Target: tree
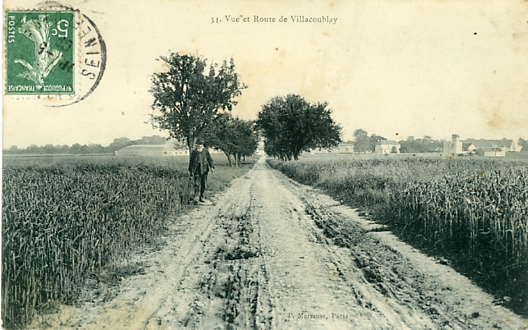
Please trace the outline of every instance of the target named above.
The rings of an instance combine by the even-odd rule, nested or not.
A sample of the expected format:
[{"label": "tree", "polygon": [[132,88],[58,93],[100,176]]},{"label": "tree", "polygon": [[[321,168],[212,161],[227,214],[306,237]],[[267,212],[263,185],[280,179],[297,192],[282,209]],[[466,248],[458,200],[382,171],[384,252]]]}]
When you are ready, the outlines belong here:
[{"label": "tree", "polygon": [[358,129],[353,132],[354,138],[354,151],[357,152],[364,152],[371,151],[371,142],[367,132],[362,129]]},{"label": "tree", "polygon": [[88,150],[87,153],[92,154],[100,154],[105,153],[105,149],[102,145],[98,144],[90,144],[87,146]]},{"label": "tree", "polygon": [[120,149],[128,146],[134,144],[134,142],[128,138],[124,137],[120,137],[122,138],[115,138],[112,143],[108,146],[106,147],[106,151],[112,153]]},{"label": "tree", "polygon": [[140,139],[134,141],[133,140],[134,144],[141,145],[162,145],[166,143],[167,141],[167,139],[158,135],[155,135],[151,136],[144,136]]},{"label": "tree", "polygon": [[221,150],[226,156],[231,167],[232,165],[231,156],[234,157],[236,166],[237,166],[242,157],[250,156],[256,151],[258,142],[258,137],[255,131],[253,122],[249,121],[245,121],[238,118],[233,118],[230,113],[221,113],[214,121],[204,138],[205,143],[216,149]]},{"label": "tree", "polygon": [[415,139],[413,136],[409,136],[405,141],[400,141],[401,149],[401,153],[418,153],[435,152],[439,152],[443,146],[443,142],[432,139],[430,136],[425,136],[422,138]]},{"label": "tree", "polygon": [[267,103],[262,106],[262,110],[258,113],[257,126],[262,133],[265,139],[265,152],[269,155],[277,157],[285,160],[297,159],[302,152],[317,148],[329,148],[336,147],[341,140],[341,127],[332,120],[331,115],[331,110],[327,108],[327,102],[313,104],[309,103],[300,96],[294,94],[290,94],[285,97],[274,97]]},{"label": "tree", "polygon": [[82,151],[82,146],[78,143],[74,143],[70,148],[70,153],[73,154],[81,154],[83,150]]},{"label": "tree", "polygon": [[254,154],[257,148],[258,144],[258,136],[256,132],[254,127],[254,123],[250,121],[246,121],[236,118],[235,118],[233,122],[234,140],[235,146],[235,150],[233,154],[235,161],[236,167],[240,162],[242,157],[250,156]]},{"label": "tree", "polygon": [[55,149],[53,145],[51,144],[46,144],[45,146],[41,147],[41,153],[46,154],[53,154],[55,153]]},{"label": "tree", "polygon": [[59,145],[61,146],[56,146],[56,151],[57,149],[58,153],[63,154],[68,154],[70,149],[68,145]]},{"label": "tree", "polygon": [[370,151],[375,152],[376,146],[379,142],[383,140],[387,140],[387,139],[381,136],[375,135],[377,134],[372,134],[369,139]]},{"label": "tree", "polygon": [[518,145],[522,147],[521,152],[528,152],[528,140],[522,139],[524,138],[519,138],[518,143]]},{"label": "tree", "polygon": [[88,154],[90,153],[90,149],[89,146],[85,145],[82,145],[80,149],[79,155],[80,154]]},{"label": "tree", "polygon": [[36,154],[41,153],[41,148],[38,146],[34,144],[32,144],[26,148],[27,152],[27,153],[32,154]]},{"label": "tree", "polygon": [[233,99],[241,94],[241,90],[247,87],[240,83],[238,74],[236,73],[233,58],[229,64],[225,61],[220,67],[216,64],[211,64],[207,75],[205,71],[207,66],[206,60],[200,57],[172,53],[167,57],[162,56],[159,60],[163,61],[167,68],[166,72],[154,73],[152,77],[152,86],[150,91],[154,97],[152,108],[151,122],[154,128],[168,130],[171,138],[181,139],[185,140],[189,149],[193,149],[197,139],[205,134],[210,125],[222,111],[231,111],[232,107],[237,104]]}]

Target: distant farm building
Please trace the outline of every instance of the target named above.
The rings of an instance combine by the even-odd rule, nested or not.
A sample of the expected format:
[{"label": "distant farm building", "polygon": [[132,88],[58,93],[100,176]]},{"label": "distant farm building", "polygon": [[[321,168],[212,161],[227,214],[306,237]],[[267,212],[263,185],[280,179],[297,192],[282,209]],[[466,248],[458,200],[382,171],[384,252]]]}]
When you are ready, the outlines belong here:
[{"label": "distant farm building", "polygon": [[339,143],[337,147],[331,149],[319,148],[313,149],[308,152],[309,153],[314,154],[318,154],[339,153],[353,153],[354,151],[354,146],[353,142],[341,142],[343,143]]},{"label": "distant farm building", "polygon": [[375,153],[378,154],[383,154],[400,153],[400,150],[401,146],[397,141],[391,140],[381,140],[376,144],[375,149]]},{"label": "distant farm building", "polygon": [[521,148],[516,144],[514,140],[505,139],[499,140],[470,139],[464,140],[460,140],[458,134],[453,134],[452,139],[444,142],[444,156],[448,157],[464,155],[475,155],[489,157],[505,157],[508,152],[520,152]]},{"label": "distant farm building", "polygon": [[173,139],[166,141],[163,151],[163,156],[178,156],[189,155],[189,151],[186,145],[185,144]]},{"label": "distant farm building", "polygon": [[123,148],[115,152],[115,156],[127,157],[128,156],[133,157],[137,156],[156,157],[162,157],[164,149],[164,145],[132,145]]},{"label": "distant farm building", "polygon": [[[187,147],[182,143],[176,140],[169,140],[163,145],[133,145],[125,147],[115,152],[115,156],[130,157],[135,157],[139,156],[150,157],[178,156],[189,155],[189,151]],[[209,149],[210,153],[222,153],[219,151]]]},{"label": "distant farm building", "polygon": [[343,142],[339,144],[336,151],[339,153],[353,153],[354,151],[354,143],[352,142]]}]

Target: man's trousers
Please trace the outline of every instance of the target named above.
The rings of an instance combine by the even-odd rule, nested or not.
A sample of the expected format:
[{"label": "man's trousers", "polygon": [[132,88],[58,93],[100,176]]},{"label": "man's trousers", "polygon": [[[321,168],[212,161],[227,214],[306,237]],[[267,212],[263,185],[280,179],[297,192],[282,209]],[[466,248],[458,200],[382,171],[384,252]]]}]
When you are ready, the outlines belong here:
[{"label": "man's trousers", "polygon": [[194,177],[194,193],[195,199],[199,193],[199,199],[203,199],[206,185],[207,177],[208,173],[200,174],[195,172]]}]

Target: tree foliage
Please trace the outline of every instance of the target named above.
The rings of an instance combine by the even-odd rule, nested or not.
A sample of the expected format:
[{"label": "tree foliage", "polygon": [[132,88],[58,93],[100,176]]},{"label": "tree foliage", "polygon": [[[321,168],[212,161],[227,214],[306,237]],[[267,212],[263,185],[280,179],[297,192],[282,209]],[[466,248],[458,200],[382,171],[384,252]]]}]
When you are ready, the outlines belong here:
[{"label": "tree foliage", "polygon": [[519,138],[518,143],[518,145],[522,148],[521,151],[521,152],[525,153],[528,152],[528,140],[522,139],[524,138]]},{"label": "tree foliage", "polygon": [[167,140],[165,137],[154,135],[152,136],[145,136],[136,140],[131,140],[125,137],[115,138],[112,143],[105,147],[99,144],[91,144],[83,145],[76,143],[71,146],[65,145],[54,145],[48,144],[43,146],[31,145],[24,149],[16,146],[11,147],[9,150],[2,151],[7,154],[88,154],[114,154],[114,152],[122,148],[132,145],[164,145]]},{"label": "tree foliage", "polygon": [[369,135],[368,137],[368,132],[362,129],[358,129],[353,132],[354,138],[354,152],[361,152],[363,153],[372,151],[371,146],[371,141]]},{"label": "tree foliage", "polygon": [[[429,136],[425,136],[422,138],[415,139],[413,136],[409,136],[406,141],[400,141],[401,149],[399,150],[403,153],[415,153],[438,152],[442,150],[443,146],[443,141],[433,139]],[[364,129],[357,129],[354,133],[354,152],[375,152],[375,148],[378,143],[383,140],[388,140],[380,135],[372,134],[370,137]],[[394,147],[391,151],[391,153],[397,153],[397,149]]]},{"label": "tree foliage", "polygon": [[405,141],[400,141],[401,149],[401,153],[419,153],[438,152],[443,149],[443,141],[433,139],[429,136],[425,136],[422,138],[415,139],[413,136],[409,136]]},{"label": "tree foliage", "polygon": [[172,53],[167,57],[161,56],[160,60],[166,65],[167,71],[152,74],[152,85],[150,91],[154,97],[154,101],[152,105],[153,113],[150,118],[153,127],[169,131],[170,137],[185,140],[189,149],[193,149],[197,139],[205,134],[210,125],[222,111],[231,111],[232,107],[238,103],[234,100],[246,86],[239,81],[239,77],[235,70],[235,66],[232,58],[228,64],[225,60],[222,65],[211,64],[207,72],[207,65],[206,60],[200,57]]},{"label": "tree foliage", "polygon": [[214,148],[222,151],[226,156],[231,167],[232,165],[231,157],[232,155],[237,166],[242,157],[250,156],[254,154],[257,148],[258,142],[258,136],[255,130],[253,122],[244,120],[237,118],[233,118],[230,113],[221,113],[214,121],[204,138],[204,142]]},{"label": "tree foliage", "polygon": [[317,148],[331,148],[336,147],[341,140],[341,127],[332,120],[331,115],[331,110],[327,108],[327,102],[313,104],[309,103],[300,96],[294,94],[290,94],[284,97],[277,96],[273,98],[267,103],[262,106],[262,110],[258,113],[257,126],[261,131],[265,139],[265,152],[269,155],[277,157],[286,160],[297,159],[302,152]]}]

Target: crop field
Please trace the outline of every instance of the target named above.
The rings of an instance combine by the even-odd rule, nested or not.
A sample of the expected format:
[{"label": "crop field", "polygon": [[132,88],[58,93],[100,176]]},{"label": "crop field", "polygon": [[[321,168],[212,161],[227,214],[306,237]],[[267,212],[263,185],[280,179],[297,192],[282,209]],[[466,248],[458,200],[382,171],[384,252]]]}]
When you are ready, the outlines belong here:
[{"label": "crop field", "polygon": [[323,157],[308,156],[298,161],[284,162],[269,160],[270,165],[297,181],[320,188],[343,203],[358,209],[362,215],[384,224],[405,241],[448,263],[483,287],[498,298],[498,302],[523,315],[528,315],[528,227],[528,162],[522,161],[476,158],[464,158],[447,160],[440,157],[398,157],[358,158],[351,156],[335,155]]},{"label": "crop field", "polygon": [[[117,277],[118,272],[125,272],[127,258],[131,251],[156,240],[179,213],[191,207],[191,186],[187,170],[188,157],[151,159],[147,158],[130,158],[70,156],[66,157],[20,157],[3,159],[2,248],[2,317],[6,327],[20,328],[31,319],[37,310],[53,306],[56,302],[73,303],[88,279],[99,279],[104,276]],[[209,175],[207,192],[208,196],[226,188],[231,180],[242,175],[249,170],[252,160],[238,168],[228,168],[225,156],[214,154],[216,168],[214,174]]]}]

